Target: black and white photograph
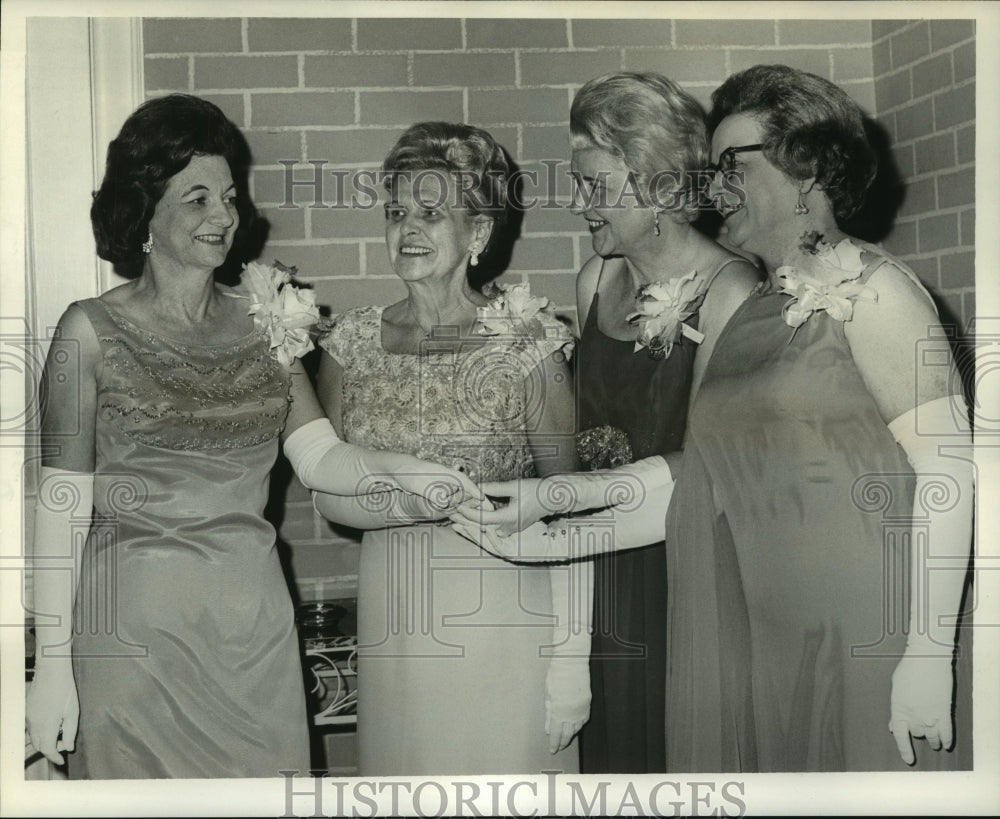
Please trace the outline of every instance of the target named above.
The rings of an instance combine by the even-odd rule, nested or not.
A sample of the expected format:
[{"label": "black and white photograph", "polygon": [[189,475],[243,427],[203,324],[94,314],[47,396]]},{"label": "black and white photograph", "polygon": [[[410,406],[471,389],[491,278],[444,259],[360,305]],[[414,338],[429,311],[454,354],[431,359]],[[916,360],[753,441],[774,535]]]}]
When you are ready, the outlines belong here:
[{"label": "black and white photograph", "polygon": [[10,816],[179,815],[369,816],[996,815],[1000,810],[1000,659],[996,488],[1000,470],[999,115],[1000,3],[378,2],[7,2],[0,31],[0,281],[3,507],[0,612],[0,815]]}]

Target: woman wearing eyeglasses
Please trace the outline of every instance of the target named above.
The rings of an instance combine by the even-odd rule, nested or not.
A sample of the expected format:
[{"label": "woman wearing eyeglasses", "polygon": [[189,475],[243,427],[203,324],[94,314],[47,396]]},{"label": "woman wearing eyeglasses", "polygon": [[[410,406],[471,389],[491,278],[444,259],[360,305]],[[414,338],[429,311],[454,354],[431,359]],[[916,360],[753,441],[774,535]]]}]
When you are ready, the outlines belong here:
[{"label": "woman wearing eyeglasses", "polygon": [[[736,311],[717,342],[692,409],[666,525],[669,591],[666,733],[668,771],[679,772],[870,771],[971,768],[971,643],[958,629],[971,549],[974,492],[969,421],[950,350],[932,301],[911,270],[880,248],[850,237],[839,226],[859,209],[874,176],[875,161],[857,104],[828,80],[781,65],[757,66],[730,77],[713,95],[712,196],[724,219],[729,243],[762,259],[769,277]],[[598,536],[606,521],[538,524],[507,540],[491,537],[491,547],[523,559],[570,557],[639,545],[655,531],[654,503],[630,501],[631,511],[615,512],[615,538]],[[658,473],[646,471],[647,497]],[[522,486],[515,507],[529,494]]]},{"label": "woman wearing eyeglasses", "polygon": [[[673,770],[873,771],[959,767],[972,761],[962,753],[932,753],[912,741],[924,738],[932,750],[951,749],[954,653],[971,542],[973,483],[969,423],[954,362],[932,300],[911,270],[881,249],[847,235],[840,226],[860,208],[877,169],[864,129],[863,112],[829,80],[782,65],[760,65],[732,76],[712,95],[712,157],[736,170],[743,195],[733,196],[717,172],[710,191],[723,218],[728,242],[761,258],[769,279],[740,307],[720,339],[693,412],[681,473],[668,516],[667,538],[674,590],[666,736]],[[705,667],[698,657],[682,659],[686,648],[747,662],[749,681],[735,669]]]}]

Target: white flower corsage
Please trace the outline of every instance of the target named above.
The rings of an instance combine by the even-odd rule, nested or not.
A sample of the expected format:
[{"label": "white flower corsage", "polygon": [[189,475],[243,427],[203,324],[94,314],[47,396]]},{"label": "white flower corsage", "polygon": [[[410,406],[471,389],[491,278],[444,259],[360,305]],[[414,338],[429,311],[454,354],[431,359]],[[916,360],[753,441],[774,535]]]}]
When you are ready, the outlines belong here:
[{"label": "white flower corsage", "polygon": [[857,281],[866,266],[862,261],[862,250],[847,237],[835,245],[822,241],[820,235],[814,231],[809,233],[799,248],[803,251],[795,264],[778,267],[776,274],[783,293],[793,297],[782,310],[783,320],[791,327],[797,329],[816,311],[826,311],[833,319],[843,322],[852,320],[854,302],[859,299],[875,302],[878,293],[872,288]]},{"label": "white flower corsage", "polygon": [[662,282],[651,283],[640,288],[636,296],[636,310],[625,318],[631,324],[638,324],[640,331],[635,343],[634,352],[647,347],[649,356],[655,360],[662,360],[670,355],[673,346],[683,335],[696,343],[704,341],[704,335],[684,322],[699,309],[705,294],[704,281],[697,278],[697,271],[692,271],[685,276]]},{"label": "white flower corsage", "polygon": [[313,290],[299,288],[289,283],[296,268],[288,268],[276,261],[272,267],[255,262],[244,265],[241,281],[249,294],[251,305],[248,314],[254,316],[255,327],[267,332],[271,354],[284,366],[289,367],[295,359],[315,348],[308,329],[317,323],[320,317]]},{"label": "white flower corsage", "polygon": [[536,335],[543,327],[539,315],[549,309],[550,303],[547,298],[531,295],[527,284],[493,284],[483,292],[490,300],[488,306],[477,308],[478,334],[491,336],[514,333]]}]

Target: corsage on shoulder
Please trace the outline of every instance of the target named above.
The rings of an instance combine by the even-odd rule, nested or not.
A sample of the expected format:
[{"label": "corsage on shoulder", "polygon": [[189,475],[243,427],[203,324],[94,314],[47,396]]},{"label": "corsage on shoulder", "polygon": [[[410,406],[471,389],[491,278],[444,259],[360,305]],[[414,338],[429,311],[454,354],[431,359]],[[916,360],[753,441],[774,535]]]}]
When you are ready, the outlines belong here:
[{"label": "corsage on shoulder", "polygon": [[783,320],[791,327],[798,329],[815,311],[824,311],[835,320],[845,322],[852,319],[854,302],[859,299],[877,302],[877,293],[873,288],[857,281],[866,266],[862,261],[862,250],[847,237],[835,245],[824,242],[817,232],[811,231],[800,245],[801,253],[794,264],[779,267],[776,272],[781,287],[780,292],[793,297],[782,310]]},{"label": "corsage on shoulder", "polygon": [[241,281],[250,297],[251,305],[248,314],[254,316],[255,327],[268,333],[270,352],[283,366],[289,367],[295,359],[315,348],[308,329],[318,322],[320,316],[313,291],[296,287],[289,282],[296,271],[294,267],[289,268],[276,261],[271,267],[255,262],[244,265]]},{"label": "corsage on shoulder", "polygon": [[704,335],[684,322],[698,310],[704,298],[705,290],[704,281],[697,278],[697,271],[692,271],[685,276],[645,285],[638,290],[636,297],[636,311],[627,316],[626,320],[631,324],[639,326],[640,331],[635,343],[634,352],[647,347],[650,358],[657,360],[665,359],[670,355],[673,346],[683,335],[696,343],[704,341]]},{"label": "corsage on shoulder", "polygon": [[527,284],[500,284],[492,283],[483,293],[491,300],[488,305],[477,309],[477,332],[481,335],[490,336],[515,333],[540,337],[544,335],[544,326],[540,317],[550,311],[550,303],[547,298],[531,295]]}]

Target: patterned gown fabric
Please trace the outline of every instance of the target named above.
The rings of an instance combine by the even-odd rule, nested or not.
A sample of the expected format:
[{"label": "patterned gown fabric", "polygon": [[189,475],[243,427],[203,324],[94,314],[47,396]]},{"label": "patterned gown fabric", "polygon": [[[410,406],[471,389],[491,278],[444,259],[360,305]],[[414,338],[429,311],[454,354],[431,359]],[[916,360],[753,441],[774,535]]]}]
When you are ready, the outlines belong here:
[{"label": "patterned gown fabric", "polygon": [[[365,532],[359,574],[359,746],[361,775],[536,774],[544,770],[578,771],[576,743],[552,756],[545,731],[544,690],[553,621],[548,567],[514,565],[491,556],[443,525],[410,525]],[[568,330],[552,317],[543,317],[537,334],[460,339],[431,337],[419,355],[387,353],[381,342],[381,306],[343,313],[319,344],[343,367],[342,416],[345,440],[375,449],[400,451],[465,471],[475,480],[503,480],[536,475],[526,433],[534,422],[543,386],[535,369],[545,356],[572,350]]]},{"label": "patterned gown fabric", "polygon": [[[851,355],[842,323],[818,311],[794,332],[781,318],[789,296],[760,289],[739,308],[718,342],[691,414],[683,462],[667,519],[669,597],[668,678],[666,709],[667,770],[677,772],[905,770],[888,726],[891,676],[906,641],[901,627],[908,621],[907,560],[899,539],[909,530],[914,481],[909,462],[882,420]],[[954,753],[935,753],[923,742],[917,743],[918,769],[967,767],[971,760],[969,677],[971,646],[963,634],[958,672],[958,747]],[[864,282],[886,259],[877,255],[860,276]],[[897,266],[889,273],[913,276]]]},{"label": "patterned gown fabric", "polygon": [[92,323],[104,354],[97,395],[95,519],[87,544],[77,602],[74,659],[81,709],[77,751],[68,758],[72,778],[116,779],[137,778],[274,777],[282,770],[306,770],[310,759],[301,663],[291,601],[275,547],[275,531],[263,516],[271,470],[288,407],[289,380],[269,354],[266,338],[256,332],[225,346],[196,346],[153,335],[127,321],[98,298],[78,303]]}]

